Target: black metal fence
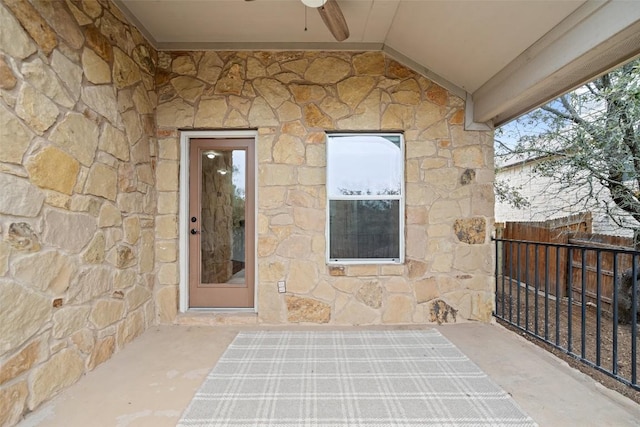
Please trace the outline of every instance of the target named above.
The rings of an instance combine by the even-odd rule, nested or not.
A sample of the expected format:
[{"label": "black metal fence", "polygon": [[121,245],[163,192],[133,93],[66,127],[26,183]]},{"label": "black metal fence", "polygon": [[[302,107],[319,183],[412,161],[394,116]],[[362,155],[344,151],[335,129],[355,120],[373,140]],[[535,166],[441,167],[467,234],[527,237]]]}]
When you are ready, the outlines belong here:
[{"label": "black metal fence", "polygon": [[518,329],[543,341],[569,355],[639,391],[637,350],[638,340],[638,318],[640,270],[640,252],[622,248],[612,248],[501,239],[496,239],[496,284],[494,316]]}]

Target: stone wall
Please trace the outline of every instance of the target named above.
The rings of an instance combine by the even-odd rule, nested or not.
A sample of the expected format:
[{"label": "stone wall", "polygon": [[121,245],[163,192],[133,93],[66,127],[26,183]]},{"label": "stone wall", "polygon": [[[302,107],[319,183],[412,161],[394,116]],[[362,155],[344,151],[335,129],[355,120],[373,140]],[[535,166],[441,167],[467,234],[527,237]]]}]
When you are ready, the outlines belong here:
[{"label": "stone wall", "polygon": [[[493,253],[489,237],[493,215],[493,153],[491,132],[468,132],[463,129],[464,101],[379,52],[160,52],[156,77],[158,100],[157,119],[159,143],[158,185],[159,209],[171,225],[177,222],[179,129],[258,129],[258,317],[264,323],[307,322],[357,325],[364,324],[400,324],[451,321],[457,318],[489,321],[492,310]],[[406,262],[402,265],[360,265],[328,266],[325,261],[325,165],[325,134],[326,130],[373,131],[404,131],[406,146]],[[157,301],[162,322],[175,320],[178,291],[177,267],[178,245],[175,236],[158,236],[160,284]],[[276,282],[286,280],[288,294],[278,294]]]},{"label": "stone wall", "polygon": [[155,52],[114,6],[105,1],[1,0],[0,13],[0,425],[13,425],[22,415],[96,367],[155,322],[154,286],[156,190],[155,175],[157,143],[155,136]]}]

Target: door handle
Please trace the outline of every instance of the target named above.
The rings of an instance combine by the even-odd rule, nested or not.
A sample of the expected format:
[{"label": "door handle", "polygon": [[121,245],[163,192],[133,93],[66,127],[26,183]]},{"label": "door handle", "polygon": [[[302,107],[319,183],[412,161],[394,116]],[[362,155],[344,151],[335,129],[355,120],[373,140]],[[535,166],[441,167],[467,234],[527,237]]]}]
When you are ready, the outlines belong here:
[{"label": "door handle", "polygon": [[191,229],[190,232],[193,235],[198,234],[198,230],[194,228],[195,229]]}]

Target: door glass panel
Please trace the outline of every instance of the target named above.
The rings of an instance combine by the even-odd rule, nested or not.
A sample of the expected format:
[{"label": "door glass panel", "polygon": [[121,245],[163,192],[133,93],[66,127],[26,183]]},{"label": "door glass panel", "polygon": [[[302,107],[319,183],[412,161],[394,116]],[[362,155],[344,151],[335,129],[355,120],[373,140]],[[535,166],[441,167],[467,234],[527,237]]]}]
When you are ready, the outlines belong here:
[{"label": "door glass panel", "polygon": [[218,284],[223,283],[241,285],[245,285],[245,188],[246,154],[244,150],[207,150],[202,153],[201,236],[201,277],[202,283]]}]

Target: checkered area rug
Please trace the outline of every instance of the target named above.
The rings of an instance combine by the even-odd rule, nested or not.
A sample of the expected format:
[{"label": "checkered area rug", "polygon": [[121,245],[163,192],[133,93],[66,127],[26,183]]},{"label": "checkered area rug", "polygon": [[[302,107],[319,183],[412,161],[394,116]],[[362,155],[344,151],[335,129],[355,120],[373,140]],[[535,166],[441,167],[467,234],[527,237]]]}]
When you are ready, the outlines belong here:
[{"label": "checkered area rug", "polygon": [[398,426],[403,427],[432,426],[536,426],[533,420],[524,413],[513,400],[470,360],[436,330],[404,331],[328,331],[299,332],[283,331],[240,332],[207,378],[185,411],[178,426],[185,427],[259,426],[288,427]]}]

